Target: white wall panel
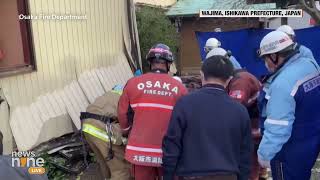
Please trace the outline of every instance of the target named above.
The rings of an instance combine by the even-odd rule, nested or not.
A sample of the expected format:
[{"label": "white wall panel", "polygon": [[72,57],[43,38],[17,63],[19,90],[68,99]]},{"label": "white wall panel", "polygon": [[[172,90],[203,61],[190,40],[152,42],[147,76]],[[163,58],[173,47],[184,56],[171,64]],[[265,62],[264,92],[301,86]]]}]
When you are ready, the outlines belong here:
[{"label": "white wall panel", "polygon": [[[75,122],[76,126],[79,127],[79,113],[85,110],[89,102],[93,102],[95,98],[101,95],[106,91],[111,89],[116,84],[124,84],[132,75],[130,68],[124,55],[123,40],[123,28],[127,29],[129,24],[123,23],[123,18],[127,18],[125,4],[128,1],[120,0],[43,0],[29,0],[31,14],[35,15],[46,14],[54,14],[61,15],[65,14],[80,15],[87,15],[87,20],[31,20],[37,71],[30,73],[0,79],[0,86],[10,107],[10,117],[4,121],[10,120],[10,125],[15,139],[19,149],[23,150],[28,149],[46,140],[72,131],[71,122]],[[0,117],[4,117],[9,112],[1,112]],[[126,34],[124,38],[130,38]]]}]

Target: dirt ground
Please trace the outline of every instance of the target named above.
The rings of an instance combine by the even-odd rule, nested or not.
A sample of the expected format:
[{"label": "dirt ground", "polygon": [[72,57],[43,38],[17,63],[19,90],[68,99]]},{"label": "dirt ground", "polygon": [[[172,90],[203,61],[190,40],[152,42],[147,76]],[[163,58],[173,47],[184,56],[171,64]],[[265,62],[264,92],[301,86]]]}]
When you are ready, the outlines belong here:
[{"label": "dirt ground", "polygon": [[[91,163],[88,168],[84,171],[82,175],[80,175],[80,180],[103,180],[103,178],[100,173],[98,164],[96,163]],[[76,180],[76,178],[74,179],[70,178],[73,180]]]}]

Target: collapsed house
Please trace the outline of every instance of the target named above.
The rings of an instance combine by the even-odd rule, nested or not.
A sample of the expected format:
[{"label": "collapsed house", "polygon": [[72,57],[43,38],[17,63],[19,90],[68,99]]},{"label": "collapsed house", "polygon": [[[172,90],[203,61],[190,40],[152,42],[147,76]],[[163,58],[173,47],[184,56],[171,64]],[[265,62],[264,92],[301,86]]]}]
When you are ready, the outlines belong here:
[{"label": "collapsed house", "polygon": [[[10,154],[15,146],[21,151],[28,150],[50,139],[75,131],[80,128],[80,112],[85,110],[88,104],[93,102],[96,98],[112,88],[116,84],[123,84],[134,75],[132,71],[141,65],[139,50],[139,45],[136,26],[133,0],[84,1],[38,1],[30,0],[14,1],[6,0],[0,2],[0,16],[3,17],[0,33],[0,95],[1,99],[0,110],[0,129],[4,137],[4,154]],[[57,16],[66,17],[70,15],[81,18],[67,19],[56,19]],[[26,15],[24,19],[16,18],[22,14]]]}]

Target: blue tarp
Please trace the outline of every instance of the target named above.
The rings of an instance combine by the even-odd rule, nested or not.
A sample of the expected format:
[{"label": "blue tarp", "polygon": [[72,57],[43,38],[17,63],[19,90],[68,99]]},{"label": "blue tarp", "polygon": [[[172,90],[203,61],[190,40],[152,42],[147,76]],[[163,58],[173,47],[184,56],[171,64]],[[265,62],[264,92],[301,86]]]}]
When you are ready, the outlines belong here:
[{"label": "blue tarp", "polygon": [[[196,35],[198,42],[201,54],[202,60],[206,59],[205,58],[205,53],[203,48],[207,39],[213,37],[217,38],[221,41],[222,47],[227,50],[231,50],[233,56],[238,60],[242,67],[246,68],[250,72],[259,77],[268,73],[262,60],[258,58],[256,53],[259,48],[260,41],[266,34],[273,30],[261,29],[244,29],[242,30],[226,32],[196,32]],[[311,49],[315,58],[320,65],[320,27],[313,27],[310,28],[295,30],[297,42]]]}]

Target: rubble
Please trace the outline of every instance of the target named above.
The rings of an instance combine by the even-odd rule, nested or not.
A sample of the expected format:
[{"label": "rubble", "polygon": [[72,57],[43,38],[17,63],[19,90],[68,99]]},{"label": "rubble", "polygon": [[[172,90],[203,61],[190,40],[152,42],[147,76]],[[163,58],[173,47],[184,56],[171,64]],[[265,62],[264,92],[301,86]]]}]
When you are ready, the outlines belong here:
[{"label": "rubble", "polygon": [[202,85],[201,80],[201,79],[200,75],[194,75],[192,76],[181,76],[181,79],[184,85],[185,85],[189,92],[191,92],[197,89],[201,88]]},{"label": "rubble", "polygon": [[58,177],[62,179],[70,179],[70,177],[75,177],[80,175],[87,168],[89,163],[94,163],[92,152],[91,154],[89,147],[85,141],[82,142],[81,133],[77,132],[78,133],[73,133],[62,136],[58,138],[53,139],[47,142],[42,143],[33,149],[36,155],[45,158],[45,167],[47,171],[47,174],[50,179]]}]

